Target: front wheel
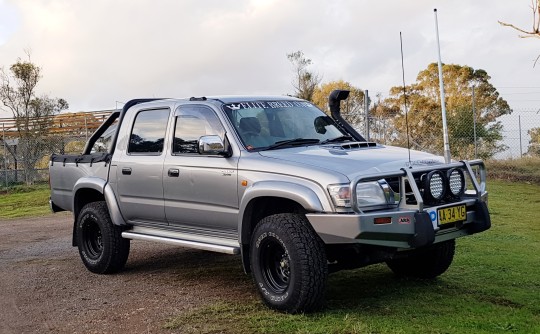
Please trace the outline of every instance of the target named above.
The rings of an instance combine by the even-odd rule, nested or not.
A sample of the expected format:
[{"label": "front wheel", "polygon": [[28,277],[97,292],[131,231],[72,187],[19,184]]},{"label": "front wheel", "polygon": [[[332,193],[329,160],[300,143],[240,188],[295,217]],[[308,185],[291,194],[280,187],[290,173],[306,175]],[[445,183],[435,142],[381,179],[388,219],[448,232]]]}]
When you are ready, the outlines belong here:
[{"label": "front wheel", "polygon": [[327,260],[323,242],[314,231],[304,215],[287,213],[271,215],[262,219],[255,228],[252,236],[250,248],[250,260],[254,279],[260,294],[265,304],[271,308],[289,313],[308,312],[316,309],[322,305],[328,275]]},{"label": "front wheel", "polygon": [[121,235],[122,229],[112,223],[106,203],[102,201],[85,204],[79,215],[76,224],[76,238],[80,256],[87,269],[92,272],[102,274],[114,273],[122,269],[126,262],[129,254],[130,244],[129,239],[124,239]]},{"label": "front wheel", "polygon": [[400,276],[425,279],[431,279],[440,275],[446,271],[452,263],[455,250],[455,240],[450,240],[435,244],[415,253],[411,253],[408,257],[387,261],[388,266],[396,275]]}]

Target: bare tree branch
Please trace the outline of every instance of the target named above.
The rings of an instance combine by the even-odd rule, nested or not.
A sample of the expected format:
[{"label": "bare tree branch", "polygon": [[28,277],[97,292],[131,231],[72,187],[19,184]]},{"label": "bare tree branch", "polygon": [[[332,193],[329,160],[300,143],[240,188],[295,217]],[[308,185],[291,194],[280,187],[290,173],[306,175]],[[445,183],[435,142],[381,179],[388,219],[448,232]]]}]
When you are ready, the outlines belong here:
[{"label": "bare tree branch", "polygon": [[[509,27],[520,32],[525,35],[517,35],[521,38],[540,38],[540,0],[531,0],[531,7],[533,14],[533,21],[532,30],[530,31],[525,30],[514,25],[506,22],[498,21],[499,24],[506,27]],[[533,66],[534,68],[539,59],[540,55],[539,55],[534,62]]]},{"label": "bare tree branch", "polygon": [[540,32],[536,31],[526,31],[522,29],[511,24],[499,21],[498,22],[499,24],[503,26],[510,27],[516,30],[525,34],[527,35],[517,35],[521,38],[529,38],[531,37],[540,38]]},{"label": "bare tree branch", "polygon": [[515,25],[499,21],[497,22],[503,26],[510,27],[520,32],[526,34],[518,37],[524,38],[533,37],[540,38],[540,0],[531,0],[531,8],[533,15],[533,19],[532,30],[530,31],[517,27]]}]

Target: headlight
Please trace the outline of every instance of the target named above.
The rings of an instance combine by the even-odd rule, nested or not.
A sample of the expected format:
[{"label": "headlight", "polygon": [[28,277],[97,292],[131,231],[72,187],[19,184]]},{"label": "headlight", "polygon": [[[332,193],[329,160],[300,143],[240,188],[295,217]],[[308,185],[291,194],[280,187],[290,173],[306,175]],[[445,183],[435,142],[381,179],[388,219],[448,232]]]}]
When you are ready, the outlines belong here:
[{"label": "headlight", "polygon": [[366,207],[378,206],[387,204],[387,199],[381,185],[377,180],[373,182],[359,183],[356,187],[357,204],[359,208]]}]

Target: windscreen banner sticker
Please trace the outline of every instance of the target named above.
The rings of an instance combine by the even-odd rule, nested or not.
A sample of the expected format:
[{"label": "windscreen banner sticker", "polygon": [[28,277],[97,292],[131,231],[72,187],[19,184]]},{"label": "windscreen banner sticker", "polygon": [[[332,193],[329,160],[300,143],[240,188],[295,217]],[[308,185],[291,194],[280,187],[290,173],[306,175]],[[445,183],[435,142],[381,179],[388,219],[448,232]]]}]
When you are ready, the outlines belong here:
[{"label": "windscreen banner sticker", "polygon": [[308,102],[300,101],[251,101],[247,102],[242,102],[226,104],[223,106],[231,110],[252,109],[254,108],[259,109],[270,109],[281,108],[304,107],[309,107],[313,106]]}]

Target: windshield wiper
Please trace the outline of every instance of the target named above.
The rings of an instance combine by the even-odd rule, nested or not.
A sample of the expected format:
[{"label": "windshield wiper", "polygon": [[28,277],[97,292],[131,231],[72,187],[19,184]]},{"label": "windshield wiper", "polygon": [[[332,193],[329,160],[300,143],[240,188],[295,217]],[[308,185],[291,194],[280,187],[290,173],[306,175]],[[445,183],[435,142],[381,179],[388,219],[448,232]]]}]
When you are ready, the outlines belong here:
[{"label": "windshield wiper", "polygon": [[320,143],[321,144],[334,143],[336,142],[349,141],[353,139],[351,136],[345,135],[340,136],[335,138],[325,140]]},{"label": "windshield wiper", "polygon": [[271,145],[266,148],[266,150],[271,150],[282,147],[287,146],[295,146],[313,144],[317,144],[320,142],[319,139],[301,138],[295,138],[297,139],[293,139],[278,141]]}]

